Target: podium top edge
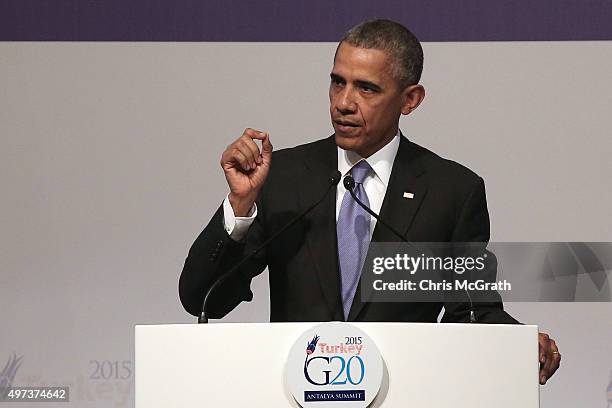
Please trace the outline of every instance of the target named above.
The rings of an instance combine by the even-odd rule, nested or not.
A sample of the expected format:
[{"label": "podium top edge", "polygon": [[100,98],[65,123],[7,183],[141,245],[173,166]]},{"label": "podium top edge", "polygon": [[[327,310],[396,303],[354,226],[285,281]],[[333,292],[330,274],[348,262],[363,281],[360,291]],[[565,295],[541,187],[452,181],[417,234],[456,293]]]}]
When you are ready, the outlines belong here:
[{"label": "podium top edge", "polygon": [[425,327],[429,328],[434,327],[459,327],[463,328],[470,327],[476,327],[480,328],[487,327],[512,327],[518,329],[520,328],[530,330],[539,328],[537,325],[519,324],[488,324],[452,323],[432,323],[410,322],[343,322],[339,321],[337,322],[221,322],[204,324],[190,323],[154,324],[136,324],[134,329],[161,328],[182,328],[202,326],[203,327],[228,327],[247,326],[251,327],[258,326],[272,326],[277,327],[281,326],[290,327],[302,327],[307,328],[326,323],[344,323],[360,327],[404,326],[421,327]]}]

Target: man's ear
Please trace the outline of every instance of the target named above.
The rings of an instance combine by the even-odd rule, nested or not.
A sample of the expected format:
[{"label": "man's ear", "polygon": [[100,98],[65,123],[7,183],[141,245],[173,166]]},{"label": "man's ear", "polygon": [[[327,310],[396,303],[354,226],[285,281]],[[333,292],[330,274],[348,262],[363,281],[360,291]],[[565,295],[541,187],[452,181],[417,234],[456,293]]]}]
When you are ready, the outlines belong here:
[{"label": "man's ear", "polygon": [[423,86],[418,84],[406,87],[402,92],[403,105],[401,111],[402,115],[407,115],[413,111],[418,107],[425,97],[425,90]]}]

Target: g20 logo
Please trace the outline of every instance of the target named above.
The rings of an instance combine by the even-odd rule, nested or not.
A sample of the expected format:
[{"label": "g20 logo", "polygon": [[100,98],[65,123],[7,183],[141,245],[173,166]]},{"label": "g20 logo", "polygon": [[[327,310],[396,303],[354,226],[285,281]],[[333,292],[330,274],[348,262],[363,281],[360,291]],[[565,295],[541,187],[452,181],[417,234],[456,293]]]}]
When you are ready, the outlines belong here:
[{"label": "g20 logo", "polygon": [[[359,385],[363,381],[365,374],[365,365],[361,357],[356,355],[352,356],[347,360],[342,356],[336,355],[331,357],[322,356],[318,356],[310,358],[307,357],[304,364],[304,375],[307,381],[311,384],[319,386],[332,385],[345,385],[347,382],[353,385]],[[311,363],[317,360],[322,360],[321,364],[312,364],[320,367],[320,373],[324,373],[324,380],[318,382],[314,380],[311,375],[310,368]],[[330,380],[333,372],[335,372],[334,377]],[[316,378],[320,378],[322,375],[315,375]],[[338,361],[339,365],[334,362]]]},{"label": "g20 logo", "polygon": [[376,345],[368,335],[359,328],[344,322],[330,322],[320,324],[309,329],[297,338],[290,350],[286,366],[286,383],[295,401],[302,407],[315,408],[335,408],[339,407],[362,408],[369,405],[379,392],[383,377],[383,361]]}]

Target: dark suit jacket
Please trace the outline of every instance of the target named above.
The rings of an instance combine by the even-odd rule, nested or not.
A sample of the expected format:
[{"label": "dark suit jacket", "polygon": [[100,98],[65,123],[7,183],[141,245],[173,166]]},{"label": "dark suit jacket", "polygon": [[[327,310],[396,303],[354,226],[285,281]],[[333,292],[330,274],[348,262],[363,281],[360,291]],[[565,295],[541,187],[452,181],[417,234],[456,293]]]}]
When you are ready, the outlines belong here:
[{"label": "dark suit jacket", "polygon": [[[211,297],[211,317],[221,318],[242,301],[251,299],[250,280],[269,266],[271,321],[319,321],[344,320],[341,301],[335,218],[336,193],[333,188],[323,202],[301,221],[286,231],[250,262],[241,268],[241,272],[218,288]],[[223,228],[223,210],[221,206],[190,249],[179,283],[180,298],[186,310],[193,315],[199,315],[204,294],[219,276],[261,243],[269,235],[279,230],[298,214],[321,198],[328,187],[327,179],[337,167],[337,150],[333,136],[325,139],[274,153],[270,172],[257,200],[258,214],[243,243],[233,241]],[[454,162],[442,158],[402,136],[381,210],[380,217],[391,224],[409,240],[416,242],[485,242],[489,240],[489,221],[483,180],[470,170]],[[435,322],[444,304],[443,322],[465,322],[469,320],[469,305],[465,303],[362,303],[358,286],[348,321]],[[502,309],[502,302],[474,304],[479,322],[502,323],[518,323]],[[378,222],[372,236],[373,241],[397,241],[395,237]],[[414,193],[414,198],[409,200],[402,197],[405,191]]]}]

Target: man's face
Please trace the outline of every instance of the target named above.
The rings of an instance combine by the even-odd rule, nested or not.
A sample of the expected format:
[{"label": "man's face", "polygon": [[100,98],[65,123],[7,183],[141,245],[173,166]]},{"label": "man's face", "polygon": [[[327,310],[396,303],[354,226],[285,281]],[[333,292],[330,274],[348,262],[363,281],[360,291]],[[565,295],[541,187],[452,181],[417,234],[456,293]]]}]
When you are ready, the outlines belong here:
[{"label": "man's face", "polygon": [[358,48],[342,42],[337,51],[332,71],[329,91],[331,120],[335,131],[335,140],[338,147],[356,152],[362,157],[368,157],[388,143],[396,133],[399,119],[406,101],[399,87],[398,81],[392,75],[390,66],[391,62],[385,51],[373,49]]}]

